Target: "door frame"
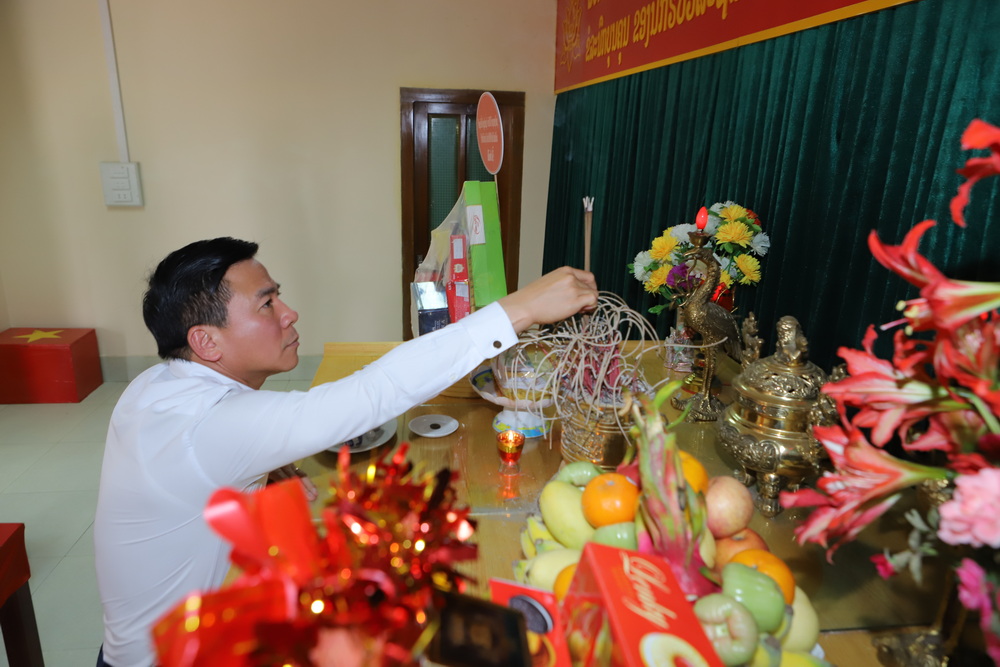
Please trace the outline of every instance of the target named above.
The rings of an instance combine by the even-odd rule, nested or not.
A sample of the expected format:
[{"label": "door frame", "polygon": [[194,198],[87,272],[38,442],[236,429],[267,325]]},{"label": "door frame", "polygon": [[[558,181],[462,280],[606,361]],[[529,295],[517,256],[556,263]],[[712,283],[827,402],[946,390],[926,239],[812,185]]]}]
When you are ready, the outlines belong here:
[{"label": "door frame", "polygon": [[[402,329],[404,341],[413,338],[410,323],[410,286],[417,266],[416,257],[429,246],[428,200],[428,170],[419,168],[428,161],[426,126],[418,127],[418,122],[430,111],[447,109],[446,105],[461,105],[471,109],[473,115],[483,90],[451,89],[400,88],[401,144],[401,253],[403,308]],[[510,91],[490,91],[495,98],[500,110],[504,139],[504,156],[502,166],[496,177],[506,281],[508,293],[517,289],[518,279],[523,162],[525,93]],[[460,168],[464,170],[466,139],[464,125],[461,129]]]}]

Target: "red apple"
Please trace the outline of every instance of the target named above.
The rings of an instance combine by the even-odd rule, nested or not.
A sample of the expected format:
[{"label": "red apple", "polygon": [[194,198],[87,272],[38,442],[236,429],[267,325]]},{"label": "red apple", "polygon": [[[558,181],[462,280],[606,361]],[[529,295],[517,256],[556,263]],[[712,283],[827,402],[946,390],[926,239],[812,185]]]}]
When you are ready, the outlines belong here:
[{"label": "red apple", "polygon": [[705,495],[708,528],[715,538],[726,538],[748,527],[754,511],[753,499],[751,493],[743,483],[730,476],[718,476],[710,479]]},{"label": "red apple", "polygon": [[739,552],[749,549],[757,549],[770,550],[763,537],[751,528],[745,528],[730,536],[716,540],[715,569],[720,570]]}]

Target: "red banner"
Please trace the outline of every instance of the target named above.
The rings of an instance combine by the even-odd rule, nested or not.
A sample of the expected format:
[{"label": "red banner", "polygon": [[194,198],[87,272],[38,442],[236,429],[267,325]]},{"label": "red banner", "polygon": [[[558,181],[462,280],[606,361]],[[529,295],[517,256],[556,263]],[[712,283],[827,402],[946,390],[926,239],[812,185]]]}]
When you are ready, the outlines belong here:
[{"label": "red banner", "polygon": [[706,55],[893,6],[904,4],[915,0],[557,0],[556,63],[555,89],[557,93],[625,75]]}]

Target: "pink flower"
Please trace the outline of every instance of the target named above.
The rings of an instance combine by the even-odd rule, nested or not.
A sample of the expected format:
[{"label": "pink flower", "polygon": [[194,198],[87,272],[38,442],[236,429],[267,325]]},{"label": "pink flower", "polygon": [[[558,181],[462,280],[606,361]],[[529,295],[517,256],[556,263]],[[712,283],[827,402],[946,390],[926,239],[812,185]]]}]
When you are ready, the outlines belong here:
[{"label": "pink flower", "polygon": [[878,575],[885,579],[887,579],[896,574],[896,570],[888,558],[883,554],[876,554],[870,557],[871,562],[875,565]]},{"label": "pink flower", "polygon": [[939,509],[940,517],[939,538],[950,545],[969,544],[976,547],[989,546],[995,549],[1000,547],[1000,469],[990,467],[980,469],[977,473],[969,475],[960,475],[956,480],[956,487],[953,499],[942,504]]},{"label": "pink flower", "polygon": [[983,611],[988,616],[992,609],[991,599],[985,572],[978,563],[971,559],[965,557],[955,570],[958,580],[958,595],[960,603],[967,609],[974,611]]}]

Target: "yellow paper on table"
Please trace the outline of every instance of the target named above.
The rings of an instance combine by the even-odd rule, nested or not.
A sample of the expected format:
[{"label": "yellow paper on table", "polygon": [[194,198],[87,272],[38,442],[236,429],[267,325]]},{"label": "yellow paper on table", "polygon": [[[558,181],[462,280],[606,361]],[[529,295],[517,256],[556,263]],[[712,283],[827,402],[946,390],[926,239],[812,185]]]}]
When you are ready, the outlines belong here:
[{"label": "yellow paper on table", "polygon": [[465,204],[466,228],[469,245],[468,251],[474,306],[479,309],[499,299],[507,294],[496,184],[492,182],[466,181],[463,190]]}]

